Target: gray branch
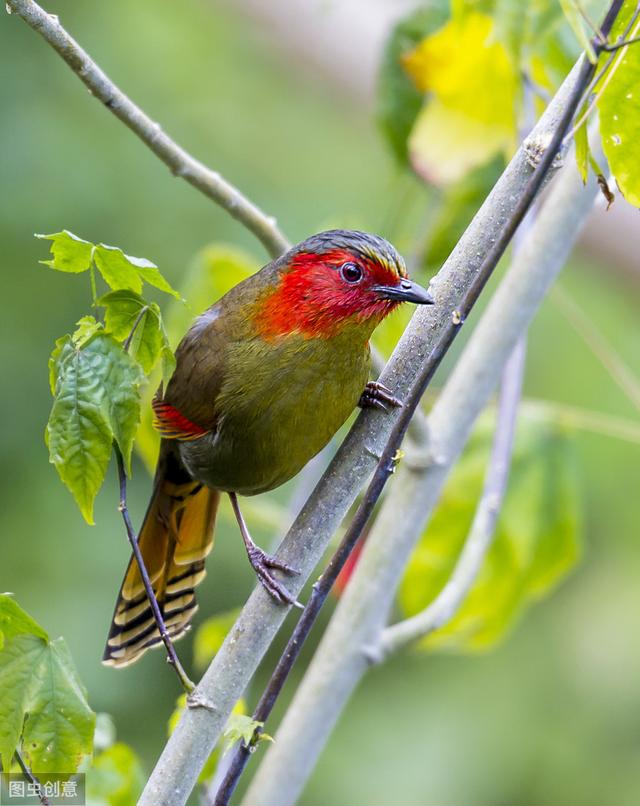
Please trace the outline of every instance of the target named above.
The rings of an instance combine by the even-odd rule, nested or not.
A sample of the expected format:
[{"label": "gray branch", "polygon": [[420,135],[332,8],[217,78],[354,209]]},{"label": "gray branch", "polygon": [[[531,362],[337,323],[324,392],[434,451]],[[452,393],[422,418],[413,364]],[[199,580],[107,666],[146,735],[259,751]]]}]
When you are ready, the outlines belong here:
[{"label": "gray branch", "polygon": [[[253,592],[234,626],[196,689],[201,707],[187,708],[170,738],[149,780],[140,802],[146,804],[183,803],[196,783],[199,772],[219,737],[235,703],[242,694],[286,616],[287,610],[273,603],[259,586]],[[465,291],[471,284],[484,257],[504,225],[531,175],[530,151],[520,148],[432,284],[437,304],[431,311],[416,311],[381,377],[381,381],[401,398],[406,395],[420,367],[436,345]],[[287,580],[291,592],[297,596],[326,549],[330,540],[368,476],[374,469],[397,416],[369,410],[361,414],[281,545],[278,557],[301,570],[301,576]],[[543,149],[556,127],[579,71],[579,63],[565,81],[528,140]]]},{"label": "gray branch", "polygon": [[489,304],[484,315],[428,417],[432,462],[420,470],[401,465],[392,491],[383,504],[354,573],[276,735],[276,743],[270,747],[246,795],[243,806],[286,806],[295,802],[350,695],[376,656],[371,657],[371,647],[376,647],[388,617],[399,581],[412,551],[424,529],[447,476],[467,440],[475,420],[488,401],[517,340],[521,337],[566,259],[598,191],[593,179],[585,190],[572,162],[553,186],[534,227]]},{"label": "gray branch", "polygon": [[227,211],[258,238],[272,257],[277,257],[289,247],[287,241],[277,227],[275,218],[269,217],[217,172],[210,169],[194,158],[166,134],[157,123],[148,116],[117,87],[61,25],[56,15],[50,15],[32,0],[6,0],[6,10],[22,18],[27,24],[44,38],[61,57],[95,97],[140,138],[151,151],[164,162],[173,174],[182,178]]}]

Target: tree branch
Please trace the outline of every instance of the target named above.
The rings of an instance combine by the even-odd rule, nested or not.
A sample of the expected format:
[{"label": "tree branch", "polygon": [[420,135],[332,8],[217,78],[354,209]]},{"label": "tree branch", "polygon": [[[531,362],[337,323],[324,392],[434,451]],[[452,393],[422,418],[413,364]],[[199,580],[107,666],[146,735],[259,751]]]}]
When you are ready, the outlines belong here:
[{"label": "tree branch", "polygon": [[[209,707],[187,709],[169,740],[141,798],[141,804],[156,804],[170,799],[174,804],[184,802],[195,783],[199,772],[221,732],[235,702],[241,695],[286,615],[286,609],[273,604],[261,589],[256,588],[197,688]],[[427,365],[433,366],[433,359],[451,333],[459,328],[461,319],[455,314],[462,298],[481,281],[480,267],[493,249],[528,187],[532,172],[527,151],[521,147],[432,284],[438,304],[435,311],[416,311],[380,380],[405,402],[419,374]],[[373,469],[403,411],[386,414],[370,411],[362,413],[280,547],[278,558],[301,569],[301,576],[288,581],[292,593],[296,595],[322,555],[332,535],[351,505],[363,482]],[[567,111],[567,105],[590,74],[582,59],[572,71],[529,139],[547,148]]]},{"label": "tree branch", "polygon": [[[525,352],[523,341],[522,348],[514,351],[515,363],[504,370],[507,381],[505,385],[506,395],[501,400],[496,440],[482,497],[472,528],[471,534],[463,551],[465,562],[455,582],[454,596],[448,595],[443,603],[450,608],[458,607],[472,583],[482,563],[483,557],[491,542],[508,475],[513,433],[517,416]],[[351,527],[328,567],[314,586],[311,599],[292,635],[271,679],[253,715],[254,720],[264,723],[270,714],[287,677],[323,601],[319,594],[326,589],[327,594],[344,564],[339,558],[343,555],[348,557],[359,536],[350,534]],[[226,806],[236,787],[241,775],[255,748],[261,729],[257,729],[252,742],[247,745],[241,743],[236,746],[232,760],[213,802],[213,806]],[[449,611],[440,607],[443,617]]]},{"label": "tree branch", "polygon": [[[596,69],[584,59],[575,87],[567,100],[566,107],[549,141],[521,195],[488,251],[441,335],[415,377],[380,458],[372,479],[341,543],[319,580],[314,584],[311,598],[292,634],[254,713],[254,720],[264,723],[270,714],[292,668],[338,575],[361,536],[386,483],[395,469],[395,458],[408,427],[410,420],[440,363],[472,309],[485,285],[531,206],[554,160],[584,92]],[[258,728],[249,745],[240,744],[236,747],[234,760],[226,776],[215,802],[215,806],[226,806],[250,757],[260,732]]]},{"label": "tree branch", "polygon": [[526,340],[520,338],[505,367],[498,406],[496,430],[492,450],[481,496],[467,539],[450,578],[442,590],[429,606],[419,614],[385,629],[372,653],[376,660],[381,660],[405,646],[428,635],[450,621],[457,612],[473,585],[482,566],[485,556],[493,541],[496,525],[506,490],[511,462],[513,442],[520,400],[526,353]]},{"label": "tree branch", "polygon": [[288,242],[278,228],[275,218],[268,216],[218,173],[210,169],[194,158],[166,134],[160,127],[121,91],[59,23],[57,16],[48,14],[34,0],[6,0],[6,10],[22,18],[29,26],[43,37],[61,57],[95,97],[141,139],[145,144],[171,171],[174,175],[182,178],[220,206],[241,223],[258,238],[272,257],[277,257],[288,249]]},{"label": "tree branch", "polygon": [[353,574],[303,680],[279,728],[276,742],[269,750],[249,788],[243,806],[277,803],[282,806],[295,802],[349,696],[373,660],[367,649],[376,646],[386,621],[400,578],[415,544],[424,529],[447,476],[467,440],[475,420],[488,401],[506,361],[564,263],[597,194],[597,184],[592,177],[585,189],[573,164],[569,164],[553,186],[532,231],[488,305],[484,315],[428,417],[433,463],[419,471],[401,465],[392,495],[385,500]]}]

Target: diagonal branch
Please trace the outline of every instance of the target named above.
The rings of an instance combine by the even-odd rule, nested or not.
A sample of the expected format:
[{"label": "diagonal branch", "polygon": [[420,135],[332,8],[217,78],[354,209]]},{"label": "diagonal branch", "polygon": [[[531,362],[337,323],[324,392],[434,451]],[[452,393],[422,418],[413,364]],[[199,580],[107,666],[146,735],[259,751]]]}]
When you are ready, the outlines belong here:
[{"label": "diagonal branch", "polygon": [[[254,713],[254,720],[264,723],[270,714],[292,668],[335,581],[362,534],[387,481],[395,470],[395,458],[409,425],[411,418],[443,358],[466,320],[492,273],[535,199],[559,150],[566,132],[595,70],[595,66],[584,59],[579,76],[558,122],[534,171],[482,261],[478,269],[424,363],[418,370],[380,457],[372,479],[341,543],[321,577],[313,587],[312,596],[283,653]],[[234,759],[215,801],[215,806],[226,806],[250,757],[260,733],[258,728],[248,745],[241,744],[236,748]]]},{"label": "diagonal branch", "polygon": [[[413,405],[463,319],[459,314],[460,301],[477,292],[487,278],[479,272],[489,253],[494,251],[507,225],[513,225],[513,214],[526,195],[532,198],[530,181],[532,174],[528,151],[521,147],[432,284],[438,304],[433,312],[418,311],[413,317],[380,380],[407,403],[400,413],[382,414],[370,411],[361,415],[280,547],[278,558],[301,569],[302,573],[289,587],[296,596],[324,552],[333,533],[348,510],[367,476],[376,467],[375,456],[382,456],[390,436],[409,404],[410,391]],[[241,695],[287,614],[284,608],[275,606],[264,592],[256,588],[197,688],[207,707],[187,709],[168,742],[142,796],[141,804],[154,804],[171,798],[175,804],[185,802],[237,699]],[[528,140],[539,143],[547,169],[554,155],[553,136],[563,130],[593,70],[583,58],[571,72]],[[389,472],[388,456],[378,475],[378,481]],[[620,0],[615,0],[612,7],[619,11]],[[543,177],[536,173],[536,183]],[[399,426],[394,436],[402,433]]]},{"label": "diagonal branch", "polygon": [[144,142],[147,147],[166,165],[174,175],[182,178],[227,211],[258,238],[272,257],[277,257],[288,248],[287,240],[279,230],[275,219],[267,215],[217,172],[210,169],[193,157],[166,134],[158,123],[154,121],[121,91],[59,23],[57,16],[48,14],[34,0],[6,0],[6,7],[9,13],[15,13],[46,40],[87,87],[91,93]]},{"label": "diagonal branch", "polygon": [[516,341],[526,330],[549,287],[565,261],[596,196],[597,186],[593,177],[584,189],[574,165],[570,164],[554,184],[533,228],[491,301],[428,417],[431,439],[432,464],[418,471],[401,464],[393,494],[387,497],[371,531],[352,577],[277,733],[275,745],[270,747],[245,796],[243,806],[273,803],[288,806],[296,801],[351,693],[374,660],[370,649],[377,646],[392,605],[395,591],[414,546],[425,527],[448,474],[466,442],[475,421],[489,399]]}]

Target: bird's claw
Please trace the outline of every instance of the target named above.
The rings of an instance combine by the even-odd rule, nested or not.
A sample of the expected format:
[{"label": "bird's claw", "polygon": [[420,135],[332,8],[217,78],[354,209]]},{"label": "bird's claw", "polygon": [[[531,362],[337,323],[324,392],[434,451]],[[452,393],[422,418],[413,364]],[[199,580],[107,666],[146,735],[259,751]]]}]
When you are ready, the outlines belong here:
[{"label": "bird's claw", "polygon": [[293,605],[303,610],[304,606],[268,571],[269,567],[293,575],[299,575],[300,571],[270,555],[269,555],[256,546],[250,549],[248,553],[250,562],[255,571],[259,581],[276,602],[283,605]]},{"label": "bird's claw", "polygon": [[372,381],[367,383],[364,390],[361,395],[359,402],[360,408],[377,408],[387,412],[389,406],[394,407],[402,407],[402,401],[393,395],[392,391],[379,382]]}]

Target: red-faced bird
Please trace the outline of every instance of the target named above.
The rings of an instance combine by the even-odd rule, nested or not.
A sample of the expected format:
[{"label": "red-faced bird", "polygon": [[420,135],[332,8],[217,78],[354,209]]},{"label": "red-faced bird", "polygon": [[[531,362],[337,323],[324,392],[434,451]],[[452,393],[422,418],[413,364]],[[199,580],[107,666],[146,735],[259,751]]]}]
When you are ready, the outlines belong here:
[{"label": "red-faced bird", "polygon": [[[390,390],[369,381],[370,359],[369,339],[377,325],[402,302],[432,304],[430,292],[408,279],[403,259],[385,239],[358,231],[334,230],[313,235],[236,286],[198,317],[177,348],[175,370],[164,391],[161,387],[153,403],[155,425],[162,438],[151,498],[139,536],[139,545],[169,636],[174,640],[185,633],[196,610],[194,589],[205,575],[204,561],[213,544],[213,526],[221,493],[229,494],[251,564],[264,588],[280,603],[294,603],[293,597],[271,570],[296,574],[296,570],[263,552],[252,540],[238,506],[238,497],[270,491],[290,479],[331,440],[356,406],[400,405]],[[136,562],[132,556],[118,598],[103,661],[114,666],[128,665],[161,640]]]}]

